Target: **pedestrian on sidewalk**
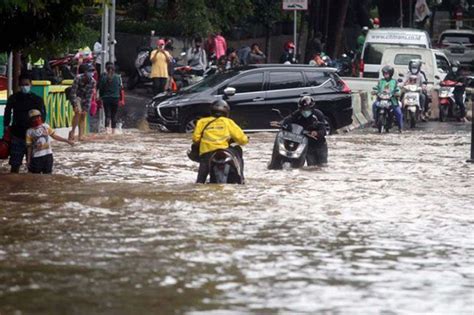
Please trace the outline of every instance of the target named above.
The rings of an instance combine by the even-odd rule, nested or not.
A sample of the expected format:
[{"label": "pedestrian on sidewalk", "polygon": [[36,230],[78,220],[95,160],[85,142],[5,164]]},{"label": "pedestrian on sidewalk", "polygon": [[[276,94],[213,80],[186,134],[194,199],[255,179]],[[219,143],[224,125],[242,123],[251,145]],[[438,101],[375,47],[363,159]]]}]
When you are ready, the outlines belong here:
[{"label": "pedestrian on sidewalk", "polygon": [[122,88],[122,81],[120,75],[116,74],[114,64],[111,62],[106,62],[106,72],[102,76],[98,87],[100,98],[104,107],[105,117],[105,122],[106,132],[114,134],[116,133],[117,119],[117,113],[119,104],[120,92]]},{"label": "pedestrian on sidewalk", "polygon": [[73,146],[75,142],[61,137],[55,133],[55,132],[48,124],[44,123],[41,117],[41,111],[34,109],[28,112],[31,128],[28,129],[26,133],[27,157],[27,164],[29,172],[34,173],[51,174],[53,167],[53,155],[51,147],[51,142],[50,137],[58,141],[65,142]]},{"label": "pedestrian on sidewalk", "polygon": [[151,52],[150,57],[152,64],[151,76],[153,83],[153,91],[154,95],[164,92],[168,81],[169,76],[168,69],[168,64],[172,62],[172,58],[170,54],[165,50],[165,42],[163,39],[159,39],[157,43],[157,48]]},{"label": "pedestrian on sidewalk", "polygon": [[198,76],[202,76],[207,66],[207,56],[205,51],[202,47],[202,40],[199,36],[194,39],[194,47],[189,48],[187,54],[187,62],[190,67],[192,67],[192,72]]},{"label": "pedestrian on sidewalk", "polygon": [[215,44],[215,49],[216,59],[218,60],[221,56],[225,56],[227,51],[227,43],[225,39],[221,34],[219,31],[215,36],[214,38]]},{"label": "pedestrian on sidewalk", "polygon": [[8,98],[4,114],[4,131],[11,125],[11,135],[10,158],[9,163],[11,166],[11,173],[18,173],[23,161],[24,156],[27,154],[26,142],[25,141],[27,131],[30,125],[28,112],[33,109],[38,110],[43,120],[46,118],[46,110],[43,99],[31,92],[31,80],[29,76],[21,74],[19,82],[21,90],[15,93]]},{"label": "pedestrian on sidewalk", "polygon": [[69,133],[68,140],[74,140],[76,127],[78,127],[79,131],[78,141],[82,141],[84,136],[86,116],[89,112],[92,100],[96,87],[96,82],[94,78],[95,68],[88,64],[82,64],[80,67],[80,74],[75,79],[71,88],[70,94],[71,94],[70,100],[74,110],[74,115],[72,123],[72,129]]},{"label": "pedestrian on sidewalk", "polygon": [[251,50],[248,56],[248,63],[246,64],[261,64],[265,63],[266,56],[265,55],[260,49],[259,45],[257,43],[253,43],[251,46]]}]

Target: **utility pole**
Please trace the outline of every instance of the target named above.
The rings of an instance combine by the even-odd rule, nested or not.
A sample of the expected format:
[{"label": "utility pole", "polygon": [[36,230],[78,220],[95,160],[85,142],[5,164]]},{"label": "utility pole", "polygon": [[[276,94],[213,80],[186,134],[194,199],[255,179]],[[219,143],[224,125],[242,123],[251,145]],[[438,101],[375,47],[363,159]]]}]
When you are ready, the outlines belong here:
[{"label": "utility pole", "polygon": [[111,0],[110,19],[110,61],[115,63],[115,47],[116,43],[115,34],[115,30],[116,10],[116,0]]},{"label": "utility pole", "polygon": [[400,5],[400,28],[403,28],[403,3],[402,3],[403,1],[401,0],[399,1]]},{"label": "utility pole", "polygon": [[108,40],[109,34],[109,8],[107,2],[108,1],[103,1],[102,23],[101,39],[102,43],[102,49],[101,54],[102,56],[101,73],[105,73],[105,65],[109,60],[109,38]]}]

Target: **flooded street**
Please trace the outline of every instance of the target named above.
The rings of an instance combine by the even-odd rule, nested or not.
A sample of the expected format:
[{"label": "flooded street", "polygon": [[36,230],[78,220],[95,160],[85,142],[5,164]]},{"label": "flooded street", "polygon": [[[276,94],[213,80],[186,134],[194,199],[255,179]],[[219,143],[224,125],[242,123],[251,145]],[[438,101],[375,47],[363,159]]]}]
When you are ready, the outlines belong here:
[{"label": "flooded street", "polygon": [[0,314],[301,314],[474,314],[474,165],[465,164],[470,148],[470,125],[431,123],[421,129],[400,134],[379,135],[368,129],[329,137],[329,166],[321,168],[305,168],[300,170],[268,171],[266,165],[270,158],[275,133],[250,134],[250,144],[244,148],[247,185],[242,186],[196,185],[197,164],[187,159],[185,152],[189,147],[191,136],[126,130],[124,135],[82,143],[72,148],[62,143],[54,143],[55,167],[54,176],[9,175],[6,161],[0,162]]}]

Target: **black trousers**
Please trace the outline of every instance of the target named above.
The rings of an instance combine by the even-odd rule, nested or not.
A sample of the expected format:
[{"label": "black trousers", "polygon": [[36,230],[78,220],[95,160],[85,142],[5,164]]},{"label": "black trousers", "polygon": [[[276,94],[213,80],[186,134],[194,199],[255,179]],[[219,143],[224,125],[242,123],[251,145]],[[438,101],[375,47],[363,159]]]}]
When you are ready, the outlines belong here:
[{"label": "black trousers", "polygon": [[161,93],[165,91],[166,84],[167,82],[167,78],[152,78],[153,84],[153,91],[154,95]]},{"label": "black trousers", "polygon": [[118,103],[118,99],[110,99],[106,98],[108,99],[103,99],[104,110],[105,114],[105,125],[107,128],[111,122],[111,126],[114,130],[116,127],[117,119]]},{"label": "black trousers", "polygon": [[460,114],[461,118],[465,117],[466,113],[466,110],[465,105],[463,101],[464,90],[460,89],[456,89],[453,91],[453,95],[456,103],[459,107],[460,109]]},{"label": "black trousers", "polygon": [[327,142],[323,142],[325,143],[310,144],[306,157],[306,161],[308,166],[327,164],[328,162],[328,149]]},{"label": "black trousers", "polygon": [[32,157],[29,167],[29,172],[34,173],[50,174],[52,173],[53,165],[53,154],[49,154],[44,156],[33,158]]}]

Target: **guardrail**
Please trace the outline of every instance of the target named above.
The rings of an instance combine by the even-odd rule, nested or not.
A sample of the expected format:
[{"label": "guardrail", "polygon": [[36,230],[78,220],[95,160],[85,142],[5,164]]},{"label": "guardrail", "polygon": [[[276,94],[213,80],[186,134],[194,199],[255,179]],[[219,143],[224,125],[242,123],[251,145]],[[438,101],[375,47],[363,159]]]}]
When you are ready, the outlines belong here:
[{"label": "guardrail", "polygon": [[[46,109],[46,122],[54,129],[60,132],[61,135],[66,136],[71,127],[74,114],[73,109],[66,95],[66,89],[72,85],[73,81],[71,80],[64,80],[61,85],[51,85],[51,81],[32,81],[32,85],[31,92],[43,98]],[[0,139],[3,135],[3,122],[4,110],[6,102],[6,91],[0,91]],[[86,121],[86,132],[89,132],[89,120],[87,116]]]}]

